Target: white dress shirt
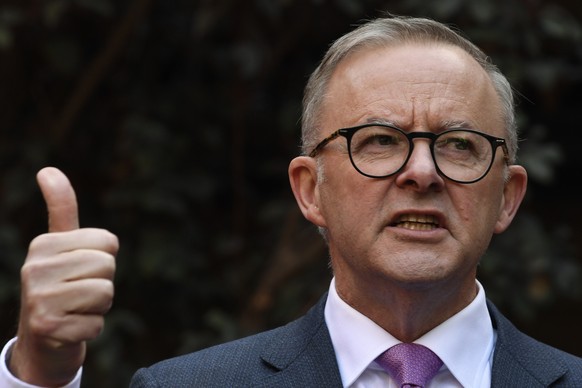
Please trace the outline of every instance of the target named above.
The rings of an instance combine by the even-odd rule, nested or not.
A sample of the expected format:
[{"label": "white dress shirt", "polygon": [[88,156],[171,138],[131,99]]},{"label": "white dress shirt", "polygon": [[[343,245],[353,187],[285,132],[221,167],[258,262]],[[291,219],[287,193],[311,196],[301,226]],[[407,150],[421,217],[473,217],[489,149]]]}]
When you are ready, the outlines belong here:
[{"label": "white dress shirt", "polygon": [[[424,345],[437,354],[444,364],[427,388],[490,388],[491,368],[496,337],[488,311],[483,287],[477,281],[478,293],[474,300],[464,309],[414,342]],[[399,341],[371,320],[344,302],[336,292],[334,279],[332,279],[325,309],[325,318],[336,354],[343,386],[353,388],[367,388],[382,387],[397,388],[396,382],[374,361],[382,352],[402,341]]]},{"label": "white dress shirt", "polygon": [[[4,347],[0,355],[0,388],[44,388],[34,385],[28,384],[18,379],[12,375],[7,366],[8,356],[16,339],[17,338],[12,338]],[[77,373],[74,379],[70,383],[66,385],[60,388],[80,388],[81,379],[82,371],[82,367]]]}]

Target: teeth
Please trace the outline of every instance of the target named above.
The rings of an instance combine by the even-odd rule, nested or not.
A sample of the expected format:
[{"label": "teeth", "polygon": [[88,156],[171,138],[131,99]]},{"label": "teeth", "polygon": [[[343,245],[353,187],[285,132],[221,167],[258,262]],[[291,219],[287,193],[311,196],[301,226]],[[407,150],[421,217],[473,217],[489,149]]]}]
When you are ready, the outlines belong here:
[{"label": "teeth", "polygon": [[435,217],[431,215],[412,215],[408,214],[406,215],[402,215],[399,220],[399,222],[416,222],[423,223],[438,224],[438,223]]},{"label": "teeth", "polygon": [[397,226],[407,229],[414,230],[432,230],[438,227],[438,223],[435,217],[431,215],[412,215],[408,214],[400,217]]},{"label": "teeth", "polygon": [[432,230],[436,228],[436,225],[432,224],[415,223],[411,222],[405,222],[403,223],[399,223],[398,226],[402,228],[413,230]]}]

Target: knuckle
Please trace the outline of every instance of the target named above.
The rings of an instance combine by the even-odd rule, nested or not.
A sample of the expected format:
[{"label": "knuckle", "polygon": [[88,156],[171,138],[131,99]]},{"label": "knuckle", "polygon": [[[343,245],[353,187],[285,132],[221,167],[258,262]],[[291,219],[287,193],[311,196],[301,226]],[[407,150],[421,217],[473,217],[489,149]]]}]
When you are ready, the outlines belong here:
[{"label": "knuckle", "polygon": [[33,254],[43,249],[43,247],[47,245],[47,241],[49,238],[48,234],[42,234],[38,236],[37,236],[30,242],[29,247],[29,251],[32,255]]},{"label": "knuckle", "polygon": [[53,337],[55,332],[60,328],[60,321],[52,316],[48,314],[37,314],[32,315],[29,320],[29,325],[30,329],[35,335],[43,337]]},{"label": "knuckle", "polygon": [[119,247],[119,242],[118,237],[114,234],[108,231],[106,231],[105,240],[106,251],[114,254],[118,251]]},{"label": "knuckle", "polygon": [[109,231],[105,229],[93,228],[86,228],[84,233],[87,233],[86,236],[89,237],[95,241],[100,250],[113,254],[116,254],[119,248],[119,241],[117,236]]},{"label": "knuckle", "polygon": [[21,276],[21,280],[23,284],[33,284],[35,279],[45,270],[45,266],[44,266],[42,261],[27,261],[21,268],[20,272]]},{"label": "knuckle", "polygon": [[22,302],[33,318],[33,319],[41,321],[50,317],[48,302],[51,296],[44,292],[35,288],[33,289],[28,289],[26,292]]},{"label": "knuckle", "polygon": [[113,282],[109,281],[106,286],[106,294],[108,298],[110,301],[114,298],[115,294],[115,288]]},{"label": "knuckle", "polygon": [[105,264],[106,270],[109,275],[109,278],[112,278],[114,276],[116,269],[116,263],[115,259],[113,255],[108,255],[105,260],[106,261]]},{"label": "knuckle", "polygon": [[104,326],[104,317],[100,316],[95,316],[92,321],[92,325],[88,325],[87,333],[86,334],[87,338],[85,339],[94,339],[100,335],[103,330]]},{"label": "knuckle", "polygon": [[113,299],[115,292],[114,286],[112,281],[102,281],[100,287],[100,293],[104,302],[106,303],[110,303]]},{"label": "knuckle", "polygon": [[99,252],[94,251],[87,253],[86,258],[91,260],[94,271],[91,277],[103,279],[108,280],[112,280],[114,277],[116,269],[116,264],[114,256],[106,252],[98,251]]}]

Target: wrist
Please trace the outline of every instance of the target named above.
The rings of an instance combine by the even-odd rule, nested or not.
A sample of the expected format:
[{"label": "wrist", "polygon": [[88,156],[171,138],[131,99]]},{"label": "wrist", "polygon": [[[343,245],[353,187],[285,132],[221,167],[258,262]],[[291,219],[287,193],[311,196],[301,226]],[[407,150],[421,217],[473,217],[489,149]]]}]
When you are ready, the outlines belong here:
[{"label": "wrist", "polygon": [[28,344],[16,337],[14,342],[8,352],[5,362],[9,373],[19,380],[32,386],[45,387],[65,387],[75,380],[76,376],[80,375],[81,361],[83,357],[85,349],[85,345],[65,346],[58,348],[45,347]]}]

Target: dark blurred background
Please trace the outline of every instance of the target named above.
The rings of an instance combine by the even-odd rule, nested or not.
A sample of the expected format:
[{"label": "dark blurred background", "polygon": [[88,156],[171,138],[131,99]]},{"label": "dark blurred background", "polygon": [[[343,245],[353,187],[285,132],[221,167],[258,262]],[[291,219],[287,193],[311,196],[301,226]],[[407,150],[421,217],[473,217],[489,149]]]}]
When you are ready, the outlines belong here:
[{"label": "dark blurred background", "polygon": [[300,106],[304,83],[331,42],[363,20],[385,12],[431,17],[455,25],[485,50],[509,77],[519,96],[519,119],[522,135],[520,162],[530,170],[530,188],[520,214],[506,234],[496,237],[478,275],[492,300],[526,333],[577,355],[582,355],[582,242],[580,191],[582,95],[582,6],[578,0],[399,0],[188,0],[0,0],[0,339],[3,343],[14,335],[18,313],[19,273],[31,238],[46,231],[46,210],[35,181],[36,171],[50,164],[66,172],[78,193],[82,226],[105,227],[118,235],[121,242],[116,279],[116,298],[102,336],[91,344],[82,387],[126,387],[132,373],[140,366],[278,325],[299,316],[327,289],[330,276],[325,248],[314,228],[303,219],[293,199],[286,175],[289,160],[298,153]]}]

